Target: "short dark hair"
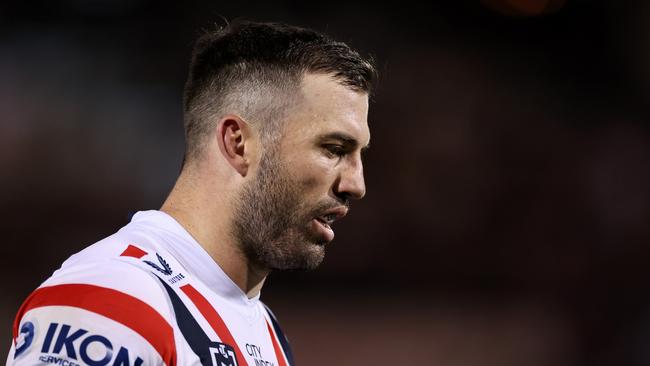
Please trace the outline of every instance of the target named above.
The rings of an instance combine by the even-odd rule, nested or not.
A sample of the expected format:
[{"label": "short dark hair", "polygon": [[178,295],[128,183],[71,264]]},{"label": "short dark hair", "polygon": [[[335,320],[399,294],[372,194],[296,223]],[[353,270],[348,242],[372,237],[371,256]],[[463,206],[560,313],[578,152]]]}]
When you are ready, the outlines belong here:
[{"label": "short dark hair", "polygon": [[196,42],[193,50],[189,76],[184,88],[184,111],[186,142],[186,160],[201,153],[204,140],[222,113],[242,113],[258,120],[263,135],[270,136],[279,129],[277,123],[306,73],[330,74],[343,85],[356,91],[370,93],[377,74],[371,58],[364,58],[344,43],[335,41],[324,35],[312,30],[279,23],[262,23],[246,21],[237,21],[217,30],[205,32]]}]

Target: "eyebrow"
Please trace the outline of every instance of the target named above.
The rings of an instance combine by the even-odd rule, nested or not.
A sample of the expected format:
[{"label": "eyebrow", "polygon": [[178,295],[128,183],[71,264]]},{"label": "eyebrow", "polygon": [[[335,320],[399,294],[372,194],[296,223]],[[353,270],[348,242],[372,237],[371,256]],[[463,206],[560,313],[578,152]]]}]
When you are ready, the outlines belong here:
[{"label": "eyebrow", "polygon": [[[326,140],[331,139],[340,141],[347,145],[349,145],[355,149],[359,145],[359,141],[355,138],[347,133],[341,132],[331,132],[333,133],[328,133],[320,136],[320,140]],[[361,151],[364,152],[369,149],[370,145],[369,143],[361,148]]]}]

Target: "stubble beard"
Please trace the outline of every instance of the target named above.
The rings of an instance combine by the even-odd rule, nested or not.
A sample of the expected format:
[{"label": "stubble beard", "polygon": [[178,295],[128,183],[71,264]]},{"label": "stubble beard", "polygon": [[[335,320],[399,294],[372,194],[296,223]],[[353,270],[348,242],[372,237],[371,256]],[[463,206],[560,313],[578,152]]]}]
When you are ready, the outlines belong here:
[{"label": "stubble beard", "polygon": [[322,262],[325,252],[325,243],[317,239],[307,229],[312,218],[332,204],[322,204],[307,208],[303,198],[303,192],[299,184],[291,179],[277,152],[267,151],[262,157],[256,178],[243,186],[235,211],[233,222],[233,231],[234,237],[250,264],[266,270],[310,270],[315,268]]}]

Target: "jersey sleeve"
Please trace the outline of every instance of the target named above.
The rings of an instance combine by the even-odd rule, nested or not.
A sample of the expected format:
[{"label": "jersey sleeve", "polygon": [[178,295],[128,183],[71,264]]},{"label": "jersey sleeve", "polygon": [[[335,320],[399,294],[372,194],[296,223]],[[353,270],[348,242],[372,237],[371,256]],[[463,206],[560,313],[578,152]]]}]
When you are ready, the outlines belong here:
[{"label": "jersey sleeve", "polygon": [[12,344],[6,365],[10,365],[107,366],[132,366],[159,365],[176,366],[176,345],[169,304],[159,282],[152,275],[119,260],[109,260],[99,263],[90,263],[60,271],[30,295],[21,307],[14,322]]}]

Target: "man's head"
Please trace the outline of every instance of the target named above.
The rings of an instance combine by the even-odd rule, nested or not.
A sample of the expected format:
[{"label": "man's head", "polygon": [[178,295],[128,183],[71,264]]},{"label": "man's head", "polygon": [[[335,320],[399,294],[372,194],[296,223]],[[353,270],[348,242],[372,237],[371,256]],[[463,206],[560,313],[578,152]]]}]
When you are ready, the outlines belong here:
[{"label": "man's head", "polygon": [[368,97],[375,74],[372,64],[347,46],[313,31],[279,24],[237,23],[200,37],[195,48],[188,82],[185,89],[186,165],[197,164],[217,152],[237,179],[236,196],[232,201],[231,235],[248,259],[259,267],[270,269],[313,268],[321,262],[324,254],[324,244],[332,240],[334,235],[329,224],[346,213],[349,199],[362,197],[365,193],[360,152],[369,142],[367,119]]}]

